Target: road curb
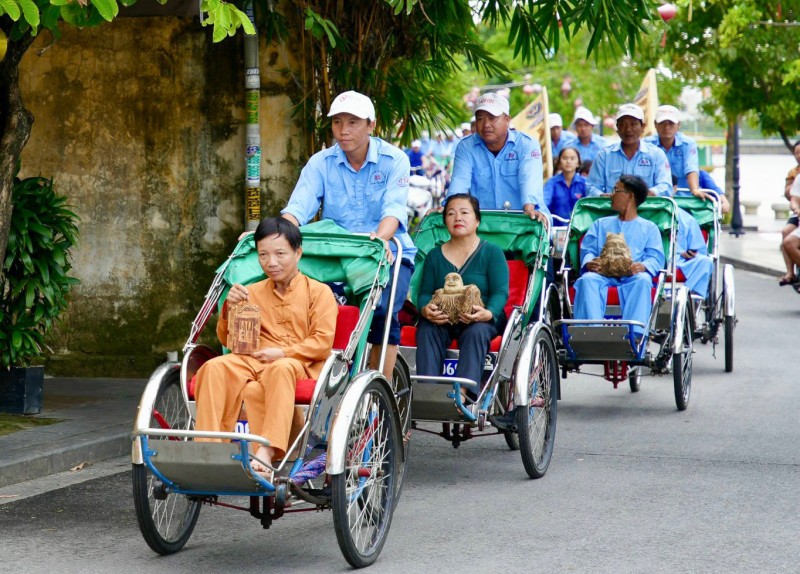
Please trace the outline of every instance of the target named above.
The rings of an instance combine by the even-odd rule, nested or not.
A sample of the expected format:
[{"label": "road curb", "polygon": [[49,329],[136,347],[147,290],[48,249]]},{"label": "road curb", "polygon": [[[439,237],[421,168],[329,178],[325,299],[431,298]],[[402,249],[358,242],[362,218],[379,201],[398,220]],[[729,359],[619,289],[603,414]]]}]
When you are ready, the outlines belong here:
[{"label": "road curb", "polygon": [[129,454],[131,450],[131,441],[130,426],[126,425],[117,432],[100,437],[87,440],[81,443],[59,448],[46,452],[34,450],[0,464],[0,488],[68,470],[84,462],[94,463]]},{"label": "road curb", "polygon": [[720,259],[723,264],[732,264],[736,270],[743,270],[757,273],[773,277],[779,277],[783,274],[781,272],[770,267],[765,266],[732,258],[720,255]]}]

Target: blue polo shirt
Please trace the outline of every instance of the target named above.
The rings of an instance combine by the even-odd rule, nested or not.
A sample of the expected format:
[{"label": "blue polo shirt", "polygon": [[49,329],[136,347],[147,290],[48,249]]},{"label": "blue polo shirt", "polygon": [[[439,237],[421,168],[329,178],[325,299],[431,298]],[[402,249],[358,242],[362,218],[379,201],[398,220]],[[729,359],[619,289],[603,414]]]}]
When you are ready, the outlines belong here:
[{"label": "blue polo shirt", "polygon": [[[566,147],[574,147],[577,149],[576,143],[579,141],[576,135],[563,129],[561,135],[557,143],[551,141],[552,147],[552,154],[553,162],[556,162],[561,151]],[[581,155],[581,160],[585,159]]]},{"label": "blue polo shirt", "polygon": [[593,161],[601,149],[606,148],[609,144],[607,139],[597,134],[592,133],[591,140],[588,145],[584,145],[577,136],[575,137],[576,141],[574,146],[580,153],[581,161]]},{"label": "blue polo shirt", "polygon": [[672,185],[670,165],[663,151],[658,147],[641,140],[639,148],[630,161],[622,150],[621,142],[615,143],[599,152],[596,156],[587,180],[587,196],[596,196],[611,192],[621,175],[635,175],[643,179],[649,188],[655,191],[657,195],[671,197],[673,189]]},{"label": "blue polo shirt", "polygon": [[576,173],[574,176],[570,186],[567,186],[564,176],[560,173],[548,179],[544,186],[544,201],[551,213],[565,219],[569,219],[575,204],[577,200],[584,196],[586,191],[585,181],[584,177]]},{"label": "blue polo shirt", "polygon": [[664,152],[670,164],[672,174],[677,177],[677,185],[681,188],[688,188],[687,174],[699,171],[697,144],[694,140],[677,131],[672,147],[668,150],[664,149],[657,134],[646,137],[645,141],[658,147]]},{"label": "blue polo shirt", "polygon": [[538,142],[527,135],[516,130],[509,130],[506,142],[498,154],[494,156],[477,133],[464,138],[456,148],[452,178],[447,195],[449,196],[460,193],[469,193],[477,198],[482,209],[503,209],[504,202],[508,201],[512,210],[521,210],[525,204],[533,204],[538,211],[549,213],[543,199],[543,181],[541,149]]},{"label": "blue polo shirt", "polygon": [[[408,157],[404,152],[379,138],[371,136],[366,161],[359,171],[355,171],[348,162],[345,154],[338,144],[314,154],[303,169],[286,207],[280,213],[292,214],[302,226],[314,217],[322,204],[322,218],[331,220],[353,233],[367,233],[377,231],[380,221],[387,217],[394,217],[400,222],[396,235],[403,248],[403,259],[413,262],[416,249],[406,230],[408,216],[406,207],[410,166]],[[389,242],[392,251],[397,252],[393,242]]]}]

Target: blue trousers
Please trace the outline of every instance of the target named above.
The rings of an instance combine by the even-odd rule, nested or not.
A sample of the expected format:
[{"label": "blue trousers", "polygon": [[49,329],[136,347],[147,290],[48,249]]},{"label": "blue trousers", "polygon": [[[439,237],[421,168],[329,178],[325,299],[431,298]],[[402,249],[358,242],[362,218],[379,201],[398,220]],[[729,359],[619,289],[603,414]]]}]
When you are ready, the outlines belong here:
[{"label": "blue trousers", "polygon": [[686,259],[679,255],[677,262],[677,267],[680,268],[686,278],[685,284],[688,289],[704,298],[707,296],[710,279],[713,269],[713,263],[710,257],[706,255],[697,253],[692,259]]},{"label": "blue trousers", "polygon": [[498,333],[497,328],[494,322],[482,322],[466,325],[462,324],[450,325],[436,325],[425,319],[420,317],[417,332],[417,348],[416,355],[418,375],[433,376],[441,376],[446,351],[453,339],[457,339],[460,352],[455,376],[466,378],[476,382],[480,387],[486,357],[491,341]]},{"label": "blue trousers", "polygon": [[[602,319],[605,315],[608,288],[615,285],[618,290],[622,312],[622,319],[638,321],[646,325],[649,320],[652,309],[651,293],[652,281],[650,274],[645,272],[626,277],[618,278],[606,277],[594,272],[585,272],[575,283],[574,319]],[[635,334],[639,335],[643,333],[643,328],[636,326],[633,329]]]}]

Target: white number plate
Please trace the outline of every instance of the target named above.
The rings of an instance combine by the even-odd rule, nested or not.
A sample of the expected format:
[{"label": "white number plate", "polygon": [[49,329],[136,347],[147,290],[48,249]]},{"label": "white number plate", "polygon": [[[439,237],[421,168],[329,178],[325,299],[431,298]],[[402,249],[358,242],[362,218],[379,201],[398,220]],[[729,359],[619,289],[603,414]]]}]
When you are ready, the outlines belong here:
[{"label": "white number plate", "polygon": [[446,377],[456,377],[456,368],[458,363],[458,359],[444,359],[443,366],[442,375]]}]

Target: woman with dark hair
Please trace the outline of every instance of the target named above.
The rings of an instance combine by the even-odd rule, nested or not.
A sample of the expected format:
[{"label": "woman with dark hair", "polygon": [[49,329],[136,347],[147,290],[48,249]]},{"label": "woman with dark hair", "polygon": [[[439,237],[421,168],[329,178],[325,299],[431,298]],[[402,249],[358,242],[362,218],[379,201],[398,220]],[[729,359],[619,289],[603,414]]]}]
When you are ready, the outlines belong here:
[{"label": "woman with dark hair", "polygon": [[[443,210],[444,221],[452,238],[426,255],[417,306],[422,311],[417,334],[417,375],[441,376],[446,349],[454,338],[458,340],[460,352],[456,375],[474,381],[480,385],[484,362],[491,341],[499,332],[505,320],[504,308],[509,292],[509,274],[504,255],[500,248],[479,238],[477,232],[481,217],[478,199],[468,194],[458,194],[448,197]],[[448,315],[431,301],[434,292],[445,285],[445,275],[458,272],[464,285],[478,286],[484,306],[475,306],[461,314],[455,324],[450,324]]]},{"label": "woman with dark hair", "polygon": [[568,146],[561,150],[557,158],[556,167],[560,172],[548,179],[544,186],[544,201],[551,213],[565,219],[569,219],[575,204],[577,200],[585,195],[585,178],[578,173],[581,162],[580,153],[576,148]]}]

